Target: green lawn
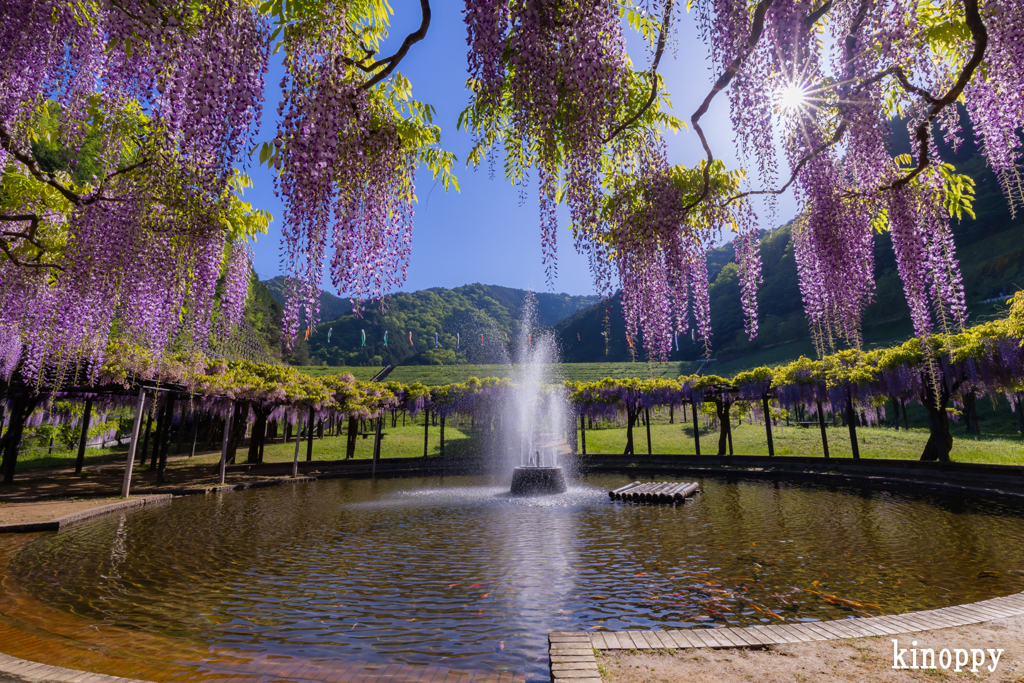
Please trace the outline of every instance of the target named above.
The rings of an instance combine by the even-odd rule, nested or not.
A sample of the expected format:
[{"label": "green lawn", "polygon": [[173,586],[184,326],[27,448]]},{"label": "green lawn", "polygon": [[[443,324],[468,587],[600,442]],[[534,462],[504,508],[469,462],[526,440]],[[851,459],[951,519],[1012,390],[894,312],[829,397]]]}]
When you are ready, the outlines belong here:
[{"label": "green lawn", "polygon": [[[861,458],[904,459],[918,460],[928,437],[927,430],[912,427],[910,431],[859,427],[857,432]],[[952,460],[964,462],[1024,465],[1024,442],[1018,437],[967,437],[959,435],[954,438]],[[786,427],[774,427],[773,434],[776,455],[819,457],[824,455],[819,428]],[[652,451],[658,454],[695,454],[692,426],[657,424],[652,420],[651,431]],[[738,455],[768,455],[765,428],[759,424],[746,423],[733,426],[733,452]],[[626,442],[626,427],[587,430],[586,437],[588,453],[601,454],[622,453]],[[848,428],[828,426],[826,430],[831,457],[852,457]],[[701,452],[704,456],[717,454],[718,431],[701,429]],[[637,454],[647,453],[646,429],[641,425],[634,428],[634,447]]]},{"label": "green lawn", "polygon": [[[46,448],[34,448],[19,452],[16,467],[16,472],[55,467],[74,467],[77,459],[77,449],[65,449],[55,446],[51,452]],[[89,466],[112,462],[124,462],[127,455],[128,446],[126,442],[124,446],[115,446],[108,448],[87,448],[85,452],[84,465]]]},{"label": "green lawn", "polygon": [[[979,402],[983,436],[967,436],[959,425],[953,425],[953,461],[1024,465],[1024,443],[1016,429],[1016,418],[1006,405]],[[918,459],[928,435],[924,426],[924,409],[915,405],[909,411],[911,430],[858,427],[861,458]],[[660,454],[691,454],[695,453],[688,410],[675,412],[675,424],[669,424],[668,410],[651,413],[652,452]],[[396,428],[386,424],[381,456],[386,458],[423,456],[423,414],[414,419],[399,415]],[[819,429],[783,425],[773,430],[776,455],[821,457],[822,453]],[[613,423],[596,423],[586,433],[587,449],[590,454],[622,454],[626,439],[626,427]],[[469,420],[463,419],[457,429],[450,420],[446,427],[446,453],[452,455],[482,453],[487,447],[483,435],[468,428]],[[733,426],[733,451],[739,455],[768,455],[764,427],[744,421]],[[51,455],[45,449],[20,453],[16,471],[22,472],[50,467],[74,467],[76,451],[55,449]],[[328,437],[314,440],[313,460],[344,460],[346,437]],[[827,431],[831,457],[851,457],[848,428],[828,426]],[[128,446],[106,449],[89,449],[86,454],[86,465],[124,461]],[[202,442],[196,457],[172,459],[169,464],[171,468],[218,463],[219,450],[203,452]],[[265,446],[264,462],[291,462],[295,444],[279,442]],[[701,452],[706,455],[717,454],[718,429],[713,427],[701,429]],[[356,458],[372,458],[373,436],[357,439]],[[633,431],[636,454],[647,453],[646,429],[638,424]],[[440,427],[431,424],[428,440],[428,455],[439,455]],[[245,463],[247,456],[247,446],[237,452],[236,462]],[[306,445],[304,441],[300,448],[300,460],[306,461]]]}]

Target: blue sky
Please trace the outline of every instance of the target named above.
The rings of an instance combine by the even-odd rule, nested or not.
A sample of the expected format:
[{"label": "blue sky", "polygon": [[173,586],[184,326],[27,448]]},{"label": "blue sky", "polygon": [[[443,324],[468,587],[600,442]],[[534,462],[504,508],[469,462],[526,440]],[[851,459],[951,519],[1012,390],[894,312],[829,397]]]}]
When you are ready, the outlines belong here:
[{"label": "blue sky", "polygon": [[[501,176],[500,156],[493,181],[485,167],[474,171],[464,163],[472,142],[470,136],[455,129],[458,115],[469,101],[466,80],[466,34],[461,11],[463,3],[456,0],[433,0],[431,25],[426,38],[412,47],[399,69],[412,82],[416,98],[434,105],[442,134],[442,145],[458,157],[457,171],[461,192],[447,192],[424,169],[418,174],[416,211],[411,264],[404,292],[439,286],[454,287],[475,282],[546,291],[540,244],[536,187],[531,185],[524,196]],[[706,95],[714,78],[706,47],[699,38],[692,13],[676,23],[675,43],[666,50],[660,69],[672,98],[675,115],[687,121]],[[558,276],[553,291],[584,295],[594,290],[586,259],[574,252],[564,209],[560,220]],[[735,153],[726,97],[721,93],[701,122],[714,152],[732,168],[739,166]],[[255,185],[244,196],[257,207],[271,212],[278,222],[283,214],[281,202],[273,195],[273,178],[268,168],[250,168]],[[279,225],[276,221],[255,246],[255,267],[262,280],[279,274]],[[386,55],[421,23],[418,0],[397,0],[392,5],[396,13]],[[690,129],[668,137],[670,163],[696,164],[703,155],[698,137]],[[268,75],[267,100],[259,141],[269,141],[274,136],[281,70],[279,60]],[[775,217],[766,208],[757,207],[762,227],[772,227],[790,218],[796,210],[791,194],[780,199]],[[631,55],[637,68],[646,68],[650,61],[641,41],[627,28]],[[338,295],[332,288],[328,278],[324,288]]]}]

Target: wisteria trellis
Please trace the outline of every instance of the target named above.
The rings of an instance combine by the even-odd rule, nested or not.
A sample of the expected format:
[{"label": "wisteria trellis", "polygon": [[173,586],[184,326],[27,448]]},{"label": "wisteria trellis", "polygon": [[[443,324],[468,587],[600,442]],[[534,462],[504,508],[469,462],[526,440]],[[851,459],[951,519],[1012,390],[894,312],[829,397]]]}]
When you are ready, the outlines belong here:
[{"label": "wisteria trellis", "polygon": [[[710,339],[704,254],[723,228],[735,230],[748,335],[757,334],[758,226],[747,199],[794,188],[801,207],[794,238],[805,311],[823,354],[839,339],[859,345],[861,314],[873,296],[871,230],[889,229],[918,335],[962,327],[967,314],[949,223],[970,205],[970,182],[939,162],[933,126],[955,147],[962,134],[956,103],[962,100],[1013,210],[1024,204],[1019,128],[1024,121],[1024,6],[1017,0],[705,0],[675,4],[670,0],[466,0],[471,102],[459,121],[478,138],[469,160],[480,163],[501,143],[509,177],[522,184],[536,170],[543,260],[554,276],[557,202],[566,201],[577,248],[588,254],[601,292],[621,287],[629,332],[657,358],[668,355],[672,337],[693,321],[707,343]],[[224,0],[201,6],[183,2],[7,0],[0,18],[0,163],[4,168],[0,270],[0,375],[18,368],[37,381],[86,360],[100,367],[111,334],[159,352],[201,346],[238,319],[248,274],[243,243],[261,217],[239,203],[237,166],[254,150],[275,169],[285,205],[283,263],[291,278],[285,333],[288,340],[316,322],[320,278],[328,264],[335,286],[357,299],[379,297],[403,282],[409,257],[417,165],[423,163],[450,187],[453,156],[441,150],[432,108],[411,98],[411,86],[395,69],[430,29],[430,0],[420,0],[422,23],[391,56],[379,55],[391,10],[382,0],[294,3]],[[688,10],[696,16],[714,61],[713,84],[690,121],[707,157],[693,169],[668,165],[662,132],[679,129],[657,70],[674,26]],[[706,139],[700,120],[723,91],[750,176],[727,172]],[[286,71],[276,136],[261,146],[252,139],[262,111],[267,60],[275,49],[284,49]],[[65,169],[43,168],[34,151],[44,117],[58,122],[52,133],[71,161]],[[640,30],[652,49],[649,67],[635,71],[625,49],[624,23]],[[894,160],[889,152],[888,127],[894,116],[908,120],[913,154]],[[93,178],[74,176],[89,141],[95,140]]]}]

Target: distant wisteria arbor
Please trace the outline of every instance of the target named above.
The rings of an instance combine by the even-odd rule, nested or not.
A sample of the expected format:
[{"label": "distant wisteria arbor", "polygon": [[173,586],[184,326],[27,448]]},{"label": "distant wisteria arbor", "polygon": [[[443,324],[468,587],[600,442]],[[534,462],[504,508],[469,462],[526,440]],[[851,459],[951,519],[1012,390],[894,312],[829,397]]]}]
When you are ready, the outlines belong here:
[{"label": "distant wisteria arbor", "polygon": [[[699,0],[685,4],[669,0],[466,0],[470,101],[458,123],[476,137],[468,162],[488,163],[503,149],[505,176],[522,185],[536,172],[543,261],[555,276],[558,203],[567,203],[576,248],[588,255],[601,293],[622,289],[628,333],[655,358],[667,357],[673,336],[694,324],[707,345],[711,336],[704,252],[726,231],[735,230],[747,334],[757,332],[756,290],[760,280],[758,225],[750,197],[794,190],[801,206],[794,232],[802,298],[821,355],[843,342],[859,347],[861,315],[873,296],[872,230],[889,230],[918,336],[956,330],[967,313],[949,223],[971,207],[972,182],[938,160],[934,129],[955,146],[961,135],[956,103],[962,101],[1013,210],[1024,204],[1019,162],[1024,114],[1024,6],[1017,0]],[[0,203],[0,375],[19,367],[27,380],[45,383],[81,366],[99,368],[112,338],[157,352],[202,348],[240,317],[249,271],[246,243],[270,218],[239,199],[247,180],[240,169],[252,155],[277,171],[276,186],[284,201],[282,263],[290,278],[284,335],[289,344],[318,321],[317,298],[325,267],[335,286],[358,301],[380,297],[404,282],[411,242],[416,172],[421,165],[454,188],[454,156],[442,149],[431,106],[413,99],[411,85],[397,70],[431,28],[430,0],[420,0],[421,23],[389,55],[382,52],[392,10],[383,0],[296,3],[223,0],[201,6],[174,0],[10,0],[0,15],[0,161],[4,177]],[[685,128],[672,112],[659,70],[677,23],[692,14],[710,50],[715,72],[705,98],[688,120],[706,155],[693,169],[668,163],[663,134]],[[741,156],[752,172],[726,169],[703,133],[701,121],[718,95],[728,98]],[[268,59],[281,50],[285,72],[275,131],[258,136]],[[893,160],[887,144],[893,118],[909,121],[913,154]],[[625,50],[627,25],[648,42],[650,59],[638,71]]]}]

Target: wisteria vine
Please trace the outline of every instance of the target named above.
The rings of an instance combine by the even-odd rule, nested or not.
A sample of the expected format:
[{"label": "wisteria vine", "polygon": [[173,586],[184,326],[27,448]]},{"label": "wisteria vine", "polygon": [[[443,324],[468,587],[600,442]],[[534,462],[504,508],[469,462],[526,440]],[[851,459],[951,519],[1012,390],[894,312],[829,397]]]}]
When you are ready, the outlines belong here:
[{"label": "wisteria vine", "polygon": [[[268,218],[237,199],[245,179],[235,169],[259,124],[268,52],[266,20],[252,4],[234,0],[207,6],[122,0],[100,4],[74,4],[48,0],[12,0],[0,15],[0,160],[5,188],[0,207],[4,257],[0,260],[0,374],[7,380],[16,368],[28,383],[60,383],[85,373],[95,380],[114,337],[160,352],[205,348],[214,332],[224,333],[240,318],[250,278],[250,254],[239,245]],[[39,144],[55,149],[64,166],[43,164]],[[217,282],[222,281],[224,295],[217,306]]]}]

